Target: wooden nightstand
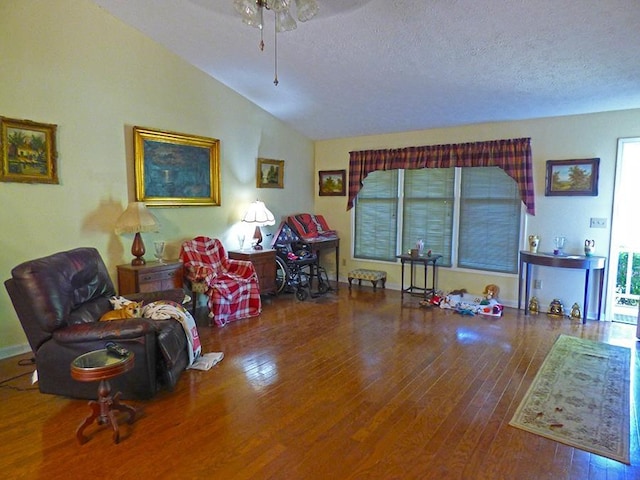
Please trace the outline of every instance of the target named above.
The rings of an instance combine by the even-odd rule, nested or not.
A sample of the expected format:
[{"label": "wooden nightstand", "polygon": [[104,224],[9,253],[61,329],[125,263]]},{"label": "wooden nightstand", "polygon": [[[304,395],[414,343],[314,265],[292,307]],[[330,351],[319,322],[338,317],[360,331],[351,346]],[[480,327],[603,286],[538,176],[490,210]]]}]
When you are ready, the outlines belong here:
[{"label": "wooden nightstand", "polygon": [[151,262],[141,266],[133,266],[129,264],[118,265],[117,267],[119,296],[134,293],[150,292],[183,287],[183,265],[181,261],[173,260],[175,261]]},{"label": "wooden nightstand", "polygon": [[271,249],[264,249],[262,250],[251,250],[229,251],[227,256],[231,259],[250,261],[252,262],[256,271],[259,281],[261,295],[268,294],[276,294],[276,251]]}]

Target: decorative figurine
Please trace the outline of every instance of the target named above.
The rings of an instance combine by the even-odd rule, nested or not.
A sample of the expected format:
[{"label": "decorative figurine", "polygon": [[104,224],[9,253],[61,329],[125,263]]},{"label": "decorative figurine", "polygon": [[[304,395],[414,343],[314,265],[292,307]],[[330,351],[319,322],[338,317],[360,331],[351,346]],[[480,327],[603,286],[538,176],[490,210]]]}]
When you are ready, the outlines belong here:
[{"label": "decorative figurine", "polygon": [[574,319],[581,319],[581,312],[578,303],[574,303],[571,310],[570,315],[571,318]]},{"label": "decorative figurine", "polygon": [[538,314],[539,312],[539,305],[537,297],[533,296],[530,300],[528,309],[531,314]]},{"label": "decorative figurine", "polygon": [[584,245],[584,251],[586,256],[591,256],[594,254],[595,250],[595,242],[594,240],[590,240],[586,239]]},{"label": "decorative figurine", "polygon": [[532,253],[537,253],[540,239],[538,235],[529,235],[528,240],[529,238],[529,251]]},{"label": "decorative figurine", "polygon": [[554,316],[564,316],[564,312],[562,303],[557,299],[554,299],[550,304],[548,314]]}]

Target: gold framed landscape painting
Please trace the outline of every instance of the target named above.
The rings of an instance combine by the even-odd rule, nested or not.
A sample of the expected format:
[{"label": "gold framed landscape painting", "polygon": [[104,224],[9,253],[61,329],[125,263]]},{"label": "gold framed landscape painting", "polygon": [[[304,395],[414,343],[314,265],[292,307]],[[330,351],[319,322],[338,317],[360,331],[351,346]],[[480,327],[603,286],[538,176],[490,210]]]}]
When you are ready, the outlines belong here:
[{"label": "gold framed landscape painting", "polygon": [[134,143],[134,159],[136,200],[144,202],[149,206],[217,206],[221,205],[220,180],[220,147],[218,139],[172,132],[155,130],[139,127],[133,127]]},{"label": "gold framed landscape painting", "polygon": [[58,184],[56,138],[57,125],[52,124],[40,123],[27,120],[22,120],[0,117],[0,128],[1,132],[0,143],[2,154],[2,162],[0,170],[0,181],[10,182]]},{"label": "gold framed landscape painting", "polygon": [[284,160],[277,160],[262,158],[258,158],[257,171],[257,188],[284,188]]}]

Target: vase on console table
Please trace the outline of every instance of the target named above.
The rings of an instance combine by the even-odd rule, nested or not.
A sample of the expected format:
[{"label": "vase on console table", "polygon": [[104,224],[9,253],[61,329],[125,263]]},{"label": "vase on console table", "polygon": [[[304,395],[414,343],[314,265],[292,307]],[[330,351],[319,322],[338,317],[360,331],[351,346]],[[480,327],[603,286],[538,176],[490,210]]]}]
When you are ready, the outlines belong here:
[{"label": "vase on console table", "polygon": [[595,252],[595,242],[594,240],[590,240],[586,239],[584,244],[584,248],[585,256],[592,256]]}]

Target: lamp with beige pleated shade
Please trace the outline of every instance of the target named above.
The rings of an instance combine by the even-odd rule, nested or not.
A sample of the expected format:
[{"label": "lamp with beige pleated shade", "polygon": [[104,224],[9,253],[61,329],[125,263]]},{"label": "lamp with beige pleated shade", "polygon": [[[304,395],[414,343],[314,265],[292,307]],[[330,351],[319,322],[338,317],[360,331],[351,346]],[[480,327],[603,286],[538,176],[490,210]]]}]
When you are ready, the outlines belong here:
[{"label": "lamp with beige pleated shade", "polygon": [[159,224],[156,218],[147,208],[144,202],[131,202],[118,219],[115,226],[115,230],[116,234],[131,233],[135,233],[134,239],[131,250],[132,255],[135,257],[130,263],[134,266],[144,265],[147,263],[143,257],[146,250],[140,234],[144,232],[158,231]]},{"label": "lamp with beige pleated shade", "polygon": [[260,250],[264,247],[261,246],[262,236],[260,226],[275,225],[275,218],[271,211],[267,208],[263,202],[257,200],[250,204],[248,209],[242,218],[242,222],[256,225],[252,243],[255,250]]}]

